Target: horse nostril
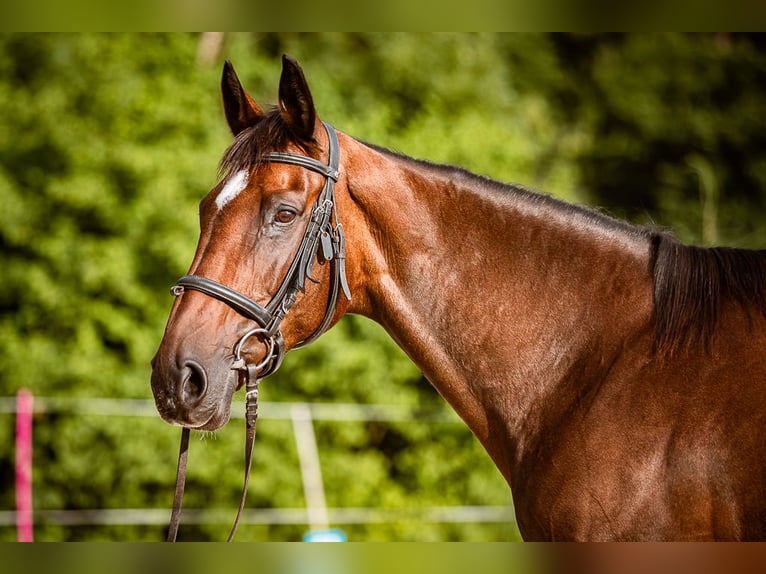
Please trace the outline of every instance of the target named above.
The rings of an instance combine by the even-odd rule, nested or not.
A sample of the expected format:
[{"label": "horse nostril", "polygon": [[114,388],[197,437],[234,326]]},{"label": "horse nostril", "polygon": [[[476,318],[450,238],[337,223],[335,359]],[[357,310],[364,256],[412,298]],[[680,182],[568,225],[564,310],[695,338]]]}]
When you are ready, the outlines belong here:
[{"label": "horse nostril", "polygon": [[206,374],[204,368],[194,361],[187,361],[182,368],[182,383],[181,396],[182,402],[188,406],[200,400],[205,394],[207,386]]}]

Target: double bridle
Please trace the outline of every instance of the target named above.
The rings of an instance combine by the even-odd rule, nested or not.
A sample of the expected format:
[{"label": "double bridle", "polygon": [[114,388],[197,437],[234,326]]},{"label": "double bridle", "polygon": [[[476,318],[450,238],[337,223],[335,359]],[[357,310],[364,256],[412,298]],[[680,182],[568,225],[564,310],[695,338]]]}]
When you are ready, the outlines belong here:
[{"label": "double bridle", "polygon": [[[249,330],[240,337],[233,350],[235,359],[231,368],[243,373],[246,381],[246,417],[245,472],[242,496],[234,524],[228,538],[233,539],[245,504],[256,428],[258,391],[260,380],[273,373],[280,367],[286,351],[280,327],[282,321],[295,303],[298,293],[304,291],[306,279],[319,283],[311,274],[315,258],[322,262],[329,261],[331,278],[324,319],[313,333],[294,347],[306,346],[317,339],[330,325],[336,313],[340,289],[347,300],[351,299],[345,271],[345,236],[337,214],[334,191],[339,175],[339,145],[337,135],[333,127],[324,123],[329,143],[329,163],[325,164],[310,157],[290,153],[272,152],[264,155],[263,162],[291,164],[319,173],[325,177],[325,183],[315,204],[298,250],[276,293],[264,307],[247,296],[225,285],[198,275],[184,275],[171,289],[172,295],[179,296],[187,290],[195,290],[225,303],[241,315],[255,322],[259,326]],[[189,428],[183,427],[173,507],[167,541],[175,541],[179,524],[188,452]],[[267,348],[265,357],[258,364],[248,363],[242,354],[244,345],[251,337],[261,340]]]}]

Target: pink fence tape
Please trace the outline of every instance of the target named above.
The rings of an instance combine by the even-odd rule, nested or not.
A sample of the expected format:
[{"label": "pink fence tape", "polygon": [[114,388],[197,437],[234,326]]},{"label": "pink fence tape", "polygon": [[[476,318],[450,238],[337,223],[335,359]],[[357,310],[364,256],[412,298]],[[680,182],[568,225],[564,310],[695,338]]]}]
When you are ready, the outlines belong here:
[{"label": "pink fence tape", "polygon": [[17,394],[16,417],[16,448],[15,471],[16,512],[17,538],[19,542],[33,542],[33,537],[32,484],[32,441],[33,407],[34,402],[32,393],[26,389],[20,389]]}]

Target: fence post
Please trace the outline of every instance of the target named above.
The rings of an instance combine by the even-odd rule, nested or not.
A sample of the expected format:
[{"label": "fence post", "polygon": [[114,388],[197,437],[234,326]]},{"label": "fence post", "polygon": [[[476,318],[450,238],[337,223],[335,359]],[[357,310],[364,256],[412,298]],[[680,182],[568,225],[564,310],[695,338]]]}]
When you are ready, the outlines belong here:
[{"label": "fence post", "polygon": [[17,394],[16,401],[15,491],[16,497],[16,516],[17,536],[18,542],[33,542],[32,481],[32,434],[34,398],[30,390],[20,389]]},{"label": "fence post", "polygon": [[309,525],[309,531],[304,534],[303,540],[307,542],[343,542],[347,540],[345,533],[340,529],[336,528],[330,529],[317,443],[313,425],[313,418],[310,406],[305,403],[294,403],[291,408],[291,415],[299,458]]},{"label": "fence post", "polygon": [[328,516],[318,451],[313,426],[312,414],[309,406],[304,403],[294,403],[291,408],[291,414],[299,459],[309,524],[310,529],[328,529]]}]

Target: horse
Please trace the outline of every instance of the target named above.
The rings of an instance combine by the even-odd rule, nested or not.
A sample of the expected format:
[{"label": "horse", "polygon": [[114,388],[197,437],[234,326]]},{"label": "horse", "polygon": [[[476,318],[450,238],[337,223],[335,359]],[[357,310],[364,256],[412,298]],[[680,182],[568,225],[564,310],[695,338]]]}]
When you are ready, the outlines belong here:
[{"label": "horse", "polygon": [[355,139],[320,120],[301,65],[284,55],[276,107],[264,109],[245,91],[231,63],[225,62],[221,84],[225,116],[234,139],[221,160],[222,180],[200,201],[200,238],[187,276],[180,278],[164,334],[152,363],[151,386],[159,414],[165,421],[191,429],[217,429],[229,420],[232,394],[252,376],[260,379],[277,369],[285,353],[318,337],[346,314],[359,314],[380,323],[477,437],[511,488],[519,530],[525,540],[605,541],[610,540],[763,540],[766,533],[766,409],[766,252],[722,247],[705,248],[679,243],[669,231],[627,223],[591,208],[570,204],[524,187],[502,183],[457,167],[419,160]]}]

